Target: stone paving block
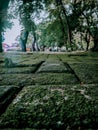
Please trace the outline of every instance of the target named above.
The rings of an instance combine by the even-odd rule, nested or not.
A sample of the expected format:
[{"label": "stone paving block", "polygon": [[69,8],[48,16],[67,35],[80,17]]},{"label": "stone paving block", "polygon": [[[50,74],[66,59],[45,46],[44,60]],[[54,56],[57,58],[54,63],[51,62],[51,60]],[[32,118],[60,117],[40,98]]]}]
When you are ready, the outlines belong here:
[{"label": "stone paving block", "polygon": [[26,54],[22,55],[23,54],[18,55],[14,54],[14,55],[9,54],[7,55],[6,55],[4,59],[9,58],[11,59],[13,63],[20,65],[22,64],[23,65],[30,65],[30,66],[34,64],[35,65],[42,61],[44,61],[47,57],[47,55],[40,54],[42,55],[38,54],[29,54],[31,55]]},{"label": "stone paving block", "polygon": [[24,61],[17,63],[18,68],[19,67],[26,66],[28,67],[33,66],[38,66],[44,62],[44,60],[35,59],[37,60],[32,60]]},{"label": "stone paving block", "polygon": [[15,86],[0,86],[0,115],[4,112],[7,107],[11,102],[17,93],[20,89],[22,87],[17,86],[13,85]]},{"label": "stone paving block", "polygon": [[94,64],[84,63],[86,64],[82,63],[77,63],[71,64],[70,62],[70,66],[74,71],[81,81],[83,83],[98,83],[98,63]]},{"label": "stone paving block", "polygon": [[55,62],[51,61],[53,62],[47,62],[43,63],[39,69],[38,69],[37,73],[45,72],[52,73],[53,72],[58,73],[62,73],[71,72],[67,69],[66,64],[65,66],[62,62],[58,61],[53,61]]},{"label": "stone paving block", "polygon": [[[98,99],[93,99],[93,95],[92,94],[87,87],[88,86],[73,85],[47,85],[43,86],[37,85],[33,86],[28,86],[23,88],[22,90],[13,101],[6,111],[0,118],[0,128],[14,128],[21,129],[25,128],[40,129],[55,129],[64,129],[69,126],[72,127],[72,124],[76,125],[77,127],[76,128],[83,125],[85,126],[90,124],[90,122],[93,126],[94,122],[96,125],[98,122],[97,120],[88,120],[93,116],[97,117],[96,116],[98,112],[98,111],[95,111],[95,103],[98,108],[98,104],[96,104],[96,100]],[[95,93],[97,86],[89,86],[93,90],[93,94]],[[77,122],[77,118],[79,122],[79,126],[77,126],[78,124],[73,124]],[[84,124],[86,120],[87,124]],[[71,114],[70,116],[70,112],[71,110]],[[89,127],[90,126],[86,127],[89,128]],[[92,107],[92,112],[91,110]]]},{"label": "stone paving block", "polygon": [[39,73],[35,75],[34,78],[35,84],[40,84],[45,85],[49,84],[47,85],[52,84],[56,85],[55,84],[57,85],[58,84],[72,84],[77,83],[75,84],[79,83],[79,82],[76,77],[72,74],[68,73]]},{"label": "stone paving block", "polygon": [[34,73],[35,72],[37,67],[35,66],[36,67],[32,66],[34,67],[16,67],[12,68],[14,67],[10,68],[0,68],[0,74],[10,74],[17,73],[15,74],[24,73],[25,74],[26,73],[30,74],[28,73]]},{"label": "stone paving block", "polygon": [[72,74],[68,73],[67,74],[65,73],[37,73],[35,74],[2,74],[0,77],[0,85],[5,85],[3,84],[8,85],[24,85],[24,86],[28,85],[41,84],[46,84],[44,85],[49,84],[55,84],[53,85],[58,84],[70,84],[79,83],[79,82],[76,77]]},{"label": "stone paving block", "polygon": [[0,68],[5,66],[4,62],[1,62],[0,64]]},{"label": "stone paving block", "polygon": [[34,78],[33,74],[29,73],[31,74],[23,74],[25,73],[21,74],[22,73],[18,74],[14,73],[16,74],[1,74],[0,77],[0,85],[23,85],[21,86],[25,85],[23,86],[30,85],[34,85],[35,84],[34,80],[33,76]]},{"label": "stone paving block", "polygon": [[[7,54],[0,54],[0,110],[1,114],[0,121],[0,129],[5,128],[3,129],[7,130],[7,128],[14,130],[15,128],[19,130],[19,129],[23,130],[28,129],[67,129],[83,129],[83,127],[88,129],[92,128],[93,130],[98,123],[98,95],[97,97],[98,91],[98,66],[97,59],[98,61],[98,56],[90,56],[78,55],[74,55],[56,54],[58,55],[51,54],[47,54],[34,53],[30,54],[24,53],[18,54],[11,54],[5,53]],[[5,69],[5,57],[11,58],[15,66],[10,67]],[[5,109],[5,112],[1,111]],[[13,103],[11,101],[14,99]],[[72,70],[71,72],[70,67]],[[31,70],[34,69],[34,71]],[[80,81],[81,79],[81,85]]]}]

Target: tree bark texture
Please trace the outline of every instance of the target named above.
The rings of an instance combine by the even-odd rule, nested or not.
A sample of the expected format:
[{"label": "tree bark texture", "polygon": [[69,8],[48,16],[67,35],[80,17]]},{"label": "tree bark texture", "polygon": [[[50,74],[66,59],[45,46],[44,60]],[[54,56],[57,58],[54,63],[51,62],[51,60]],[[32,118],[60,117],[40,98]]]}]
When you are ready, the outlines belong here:
[{"label": "tree bark texture", "polygon": [[28,37],[29,32],[25,30],[22,30],[20,38],[20,44],[23,52],[26,52],[26,45]]},{"label": "tree bark texture", "polygon": [[68,41],[70,45],[71,50],[73,50],[72,43],[72,34],[71,29],[69,23],[68,17],[67,17],[65,8],[63,4],[62,0],[56,0],[57,6],[61,6],[61,8],[65,17],[65,21],[67,26],[68,37]]}]

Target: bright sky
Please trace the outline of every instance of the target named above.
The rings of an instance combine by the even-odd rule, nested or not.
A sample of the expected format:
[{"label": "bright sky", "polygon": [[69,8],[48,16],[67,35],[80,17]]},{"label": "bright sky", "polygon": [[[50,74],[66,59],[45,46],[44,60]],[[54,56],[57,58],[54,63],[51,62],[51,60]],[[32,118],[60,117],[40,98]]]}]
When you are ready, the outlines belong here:
[{"label": "bright sky", "polygon": [[11,45],[11,44],[15,42],[15,38],[19,35],[20,35],[21,27],[19,24],[19,22],[16,18],[13,22],[14,22],[14,25],[11,30],[9,29],[6,30],[5,35],[4,34],[5,39],[4,43]]}]

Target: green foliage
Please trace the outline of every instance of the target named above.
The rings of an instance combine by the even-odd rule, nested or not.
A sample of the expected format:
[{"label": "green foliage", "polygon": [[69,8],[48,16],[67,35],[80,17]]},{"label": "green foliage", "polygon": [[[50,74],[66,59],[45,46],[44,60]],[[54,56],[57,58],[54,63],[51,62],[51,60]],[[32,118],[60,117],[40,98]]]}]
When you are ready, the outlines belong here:
[{"label": "green foliage", "polygon": [[40,32],[38,35],[39,43],[42,45],[44,45],[48,47],[51,46],[56,46],[54,45],[61,46],[65,44],[65,40],[64,42],[65,38],[65,36],[62,30],[62,26],[59,20],[60,19],[57,19],[43,23],[39,24],[38,31],[39,32]]},{"label": "green foliage", "polygon": [[84,0],[80,1],[76,3],[73,4],[73,12],[72,16],[76,17],[76,25],[79,25],[77,26],[78,27],[74,26],[77,31],[84,35],[88,35],[88,34],[93,38],[94,42],[94,48],[97,48],[98,44],[97,43],[98,39],[96,38],[98,37],[97,34],[98,34],[97,32],[98,28],[97,23],[98,23],[97,16],[97,7],[98,3],[97,0],[93,1],[90,0],[86,1],[82,1]]},{"label": "green foliage", "polygon": [[[16,8],[15,12],[13,11],[15,13],[7,13],[8,7],[8,3],[10,8],[11,4],[9,4],[10,0],[7,1],[3,0],[5,1],[2,0],[0,6],[0,32],[1,32],[5,29],[3,28],[11,28],[12,24],[13,25],[9,20],[17,16],[16,14],[19,14],[20,18],[20,24],[22,24],[23,28],[27,30],[27,31],[31,31],[33,32],[33,36],[36,32],[37,27],[41,33],[41,35],[36,34],[38,42],[42,45],[48,46],[55,45],[55,44],[59,46],[66,45],[69,47],[73,48],[74,36],[74,32],[77,32],[81,34],[84,38],[89,34],[92,38],[94,42],[94,50],[97,50],[98,46],[98,28],[97,24],[98,22],[97,18],[98,2],[97,0],[90,0],[86,1],[82,0],[78,1],[59,0],[61,1],[55,0],[47,0],[49,1],[43,0],[33,0],[35,1],[29,0],[14,1],[15,4],[13,8],[17,7]],[[42,24],[37,24],[35,23],[35,19],[41,18],[41,12],[43,12],[44,10],[47,14],[47,16],[46,20],[44,20],[43,19]],[[2,50],[2,45],[0,46],[1,50]],[[36,25],[38,26],[36,27],[35,27]],[[45,23],[45,27],[44,25]]]}]

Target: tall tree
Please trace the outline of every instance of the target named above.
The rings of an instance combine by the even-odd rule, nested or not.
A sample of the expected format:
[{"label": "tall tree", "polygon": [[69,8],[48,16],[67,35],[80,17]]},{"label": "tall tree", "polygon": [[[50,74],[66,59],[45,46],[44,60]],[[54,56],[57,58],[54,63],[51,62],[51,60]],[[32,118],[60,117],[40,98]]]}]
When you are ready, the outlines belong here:
[{"label": "tall tree", "polygon": [[[78,15],[78,20],[82,15],[83,20],[82,23],[82,28],[85,28],[83,29],[82,30],[86,29],[85,30],[85,32],[86,36],[87,36],[88,35],[88,41],[87,39],[86,40],[87,44],[87,47],[89,42],[89,37],[92,37],[94,42],[94,46],[92,50],[94,51],[98,51],[98,23],[97,25],[98,21],[98,0],[90,0],[86,1],[82,0],[74,0],[73,9],[73,15],[74,13],[77,17]],[[80,22],[78,25],[80,26]],[[81,32],[81,30],[79,31]],[[87,38],[87,37],[84,37],[86,38]]]},{"label": "tall tree", "polygon": [[[21,0],[21,2],[17,0],[17,1],[19,4],[20,19],[20,23],[22,23],[24,32],[23,34],[26,36],[25,40],[27,40],[27,39],[29,32],[29,31],[33,31],[33,34],[35,39],[33,43],[35,43],[36,39],[36,30],[34,30],[34,14],[36,14],[39,12],[45,7],[48,9],[48,13],[50,14],[53,6],[54,7],[55,6],[54,10],[56,10],[52,17],[51,24],[52,25],[58,21],[59,19],[59,23],[61,23],[57,25],[62,28],[61,29],[64,35],[62,35],[65,42],[68,40],[70,45],[71,49],[73,49],[72,44],[73,31],[77,31],[82,34],[84,29],[86,30],[84,31],[86,35],[85,36],[87,43],[87,49],[89,44],[88,43],[89,35],[93,38],[94,44],[93,50],[96,51],[98,51],[98,10],[98,0],[90,0],[86,1],[82,0],[69,0],[71,1],[65,0],[25,0]],[[4,26],[4,19],[3,14],[6,16],[9,3],[12,0],[1,0],[0,3],[0,52],[2,52],[2,34]],[[57,42],[57,38],[55,35],[55,31],[53,30],[51,30],[51,34],[54,33],[54,38]],[[68,9],[70,4],[71,6],[71,11],[69,8],[67,11],[67,7]],[[81,17],[83,18],[83,22],[80,21]],[[86,24],[86,28],[84,28],[84,24]],[[66,9],[66,2],[68,3]],[[22,38],[21,42],[23,40]],[[61,34],[60,32],[59,34]],[[25,42],[26,45],[26,41]],[[48,20],[49,22],[49,19]]]},{"label": "tall tree", "polygon": [[[37,1],[27,0],[23,0],[23,2],[19,7],[20,21],[20,22],[22,25],[25,31],[26,32],[28,32],[25,34],[29,34],[29,32],[32,32],[33,36],[32,43],[32,50],[35,51],[35,44],[37,44],[36,31],[36,25],[34,21],[35,15],[36,14],[38,15],[35,16],[39,15],[37,13],[39,13],[39,12],[43,7],[43,0],[42,1],[38,1],[38,0]],[[23,44],[21,45],[24,45],[24,41],[22,39],[22,37],[20,40],[22,44],[22,40],[23,42]],[[26,37],[25,41],[26,39],[25,43],[26,45],[27,39]],[[27,35],[26,35],[27,37],[29,36]]]},{"label": "tall tree", "polygon": [[[34,9],[36,11],[40,8],[41,9],[43,5],[44,0],[39,0],[41,1],[37,0],[32,1],[34,0],[22,0],[20,1],[16,0],[19,4],[20,5],[21,5],[20,9],[19,7],[19,12],[20,12],[22,17],[21,18],[21,23],[22,21],[24,26],[25,32],[27,31],[26,35],[27,33],[28,35],[29,31],[27,28],[31,25],[28,23],[31,23],[27,21],[29,21],[32,14],[33,11],[34,13]],[[4,26],[4,16],[8,15],[7,14],[7,12],[8,6],[10,1],[15,1],[13,0],[1,0],[0,3],[0,52],[4,51],[2,49],[2,34]],[[27,38],[24,39],[27,40]],[[5,20],[6,22],[6,17]],[[22,5],[21,4],[22,2]],[[28,24],[28,27],[27,26]],[[26,44],[26,41],[25,42]]]},{"label": "tall tree", "polygon": [[7,11],[10,0],[1,0],[0,3],[0,52],[2,52],[3,51],[2,46],[2,33],[4,30],[4,23],[6,19]]},{"label": "tall tree", "polygon": [[26,52],[26,44],[28,36],[28,31],[23,30],[21,31],[20,40],[20,44],[23,52]]},{"label": "tall tree", "polygon": [[69,21],[67,14],[67,12],[64,5],[62,0],[55,0],[57,4],[58,7],[59,5],[61,9],[61,13],[63,13],[63,15],[65,18],[65,23],[67,26],[68,37],[68,41],[70,45],[71,50],[73,50],[72,43],[72,31],[70,26]]}]

